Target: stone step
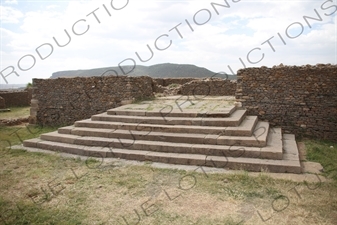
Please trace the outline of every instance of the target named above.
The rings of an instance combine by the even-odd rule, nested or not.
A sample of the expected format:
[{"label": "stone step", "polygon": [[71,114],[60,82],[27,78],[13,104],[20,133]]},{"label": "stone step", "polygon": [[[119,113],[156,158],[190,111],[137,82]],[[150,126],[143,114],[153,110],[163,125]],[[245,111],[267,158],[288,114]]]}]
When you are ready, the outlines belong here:
[{"label": "stone step", "polygon": [[78,135],[79,136],[91,136],[96,137],[115,138],[137,140],[162,141],[165,142],[186,143],[195,144],[227,145],[237,145],[251,147],[262,147],[266,146],[269,127],[269,123],[265,122],[258,122],[255,128],[254,132],[252,136],[229,136],[221,134],[220,135],[216,134],[212,135],[212,134],[183,133],[161,132],[157,132],[149,130],[135,130],[113,129],[94,128],[80,127],[74,127],[72,126],[59,129],[58,133]]},{"label": "stone step", "polygon": [[159,141],[145,140],[137,139],[135,135],[131,138],[111,137],[108,132],[106,136],[102,135],[101,130],[93,131],[92,136],[85,136],[81,135],[81,131],[70,134],[61,134],[57,132],[53,132],[41,135],[41,140],[65,143],[89,146],[93,146],[104,147],[108,146],[114,148],[124,148],[136,150],[145,150],[161,152],[171,152],[178,153],[199,154],[220,155],[224,153],[227,155],[243,155],[246,157],[250,157],[276,159],[282,159],[282,141],[281,143],[282,134],[280,128],[277,128],[272,131],[270,129],[268,137],[267,146],[262,148],[258,147],[249,147],[237,144],[227,145],[214,145],[205,143],[182,143],[168,142],[163,140]]},{"label": "stone step", "polygon": [[[140,150],[102,147],[81,145],[49,141],[38,139],[33,139],[24,141],[24,146],[48,150],[57,151],[86,156],[102,158],[110,157],[121,158],[130,160],[147,161],[160,162],[164,163],[201,166],[205,166],[221,168],[238,169],[242,169],[250,171],[259,171],[280,172],[301,173],[301,170],[295,138],[291,135],[284,135],[282,140],[284,147],[284,152],[282,160],[269,159],[249,158],[238,156],[234,157],[223,154],[223,156],[212,156],[205,154],[192,154],[169,152],[171,153]],[[65,134],[54,133],[61,136]]]},{"label": "stone step", "polygon": [[203,111],[197,112],[196,110],[190,109],[175,109],[171,106],[167,106],[162,108],[163,109],[155,110],[145,110],[129,109],[133,107],[131,105],[127,105],[112,109],[111,109],[107,111],[107,115],[117,115],[136,116],[159,117],[215,117],[219,118],[220,117],[228,117],[236,110],[236,106],[229,106],[226,108],[217,109],[210,111]]},{"label": "stone step", "polygon": [[[107,129],[116,129],[131,130],[153,132],[164,132],[185,133],[208,134],[221,134],[229,136],[251,136],[253,132],[258,121],[258,116],[246,116],[240,125],[236,127],[227,127],[205,126],[199,126],[177,125],[160,125],[156,124],[134,123],[106,122],[104,121],[93,121],[90,119],[75,122],[74,126],[77,127],[98,128]],[[71,126],[70,127],[60,128],[58,133],[70,134],[69,130],[73,129],[75,127]]]},{"label": "stone step", "polygon": [[283,137],[283,159],[286,160],[291,161],[299,167],[301,167],[300,164],[300,160],[298,148],[295,138],[295,135],[291,134],[284,134]]},{"label": "stone step", "polygon": [[246,116],[239,126],[233,127],[227,127],[224,132],[224,135],[231,136],[251,136],[253,133],[258,122],[258,117],[256,116]]},{"label": "stone step", "polygon": [[230,117],[222,118],[198,117],[167,117],[165,114],[161,116],[137,116],[115,115],[108,115],[106,112],[101,114],[95,115],[90,118],[94,121],[107,121],[112,122],[135,123],[153,124],[172,125],[185,125],[208,126],[218,126],[222,127],[233,126],[239,126],[244,119],[246,115],[246,110],[237,110],[231,114]]},{"label": "stone step", "polygon": [[209,102],[202,99],[194,102],[179,98],[177,99],[150,101],[144,101],[139,104],[125,105],[94,116],[87,120],[78,121],[72,126],[59,128],[57,132],[42,134],[39,139],[35,139],[24,141],[24,146],[88,156],[104,157],[112,157],[135,160],[199,166],[221,167],[233,169],[242,169],[250,171],[259,171],[282,172],[301,173],[301,169],[296,142],[294,135],[282,134],[282,130],[278,128],[270,128],[268,122],[258,121],[257,116],[246,116],[246,110],[237,108],[233,104],[222,97],[218,100]]}]

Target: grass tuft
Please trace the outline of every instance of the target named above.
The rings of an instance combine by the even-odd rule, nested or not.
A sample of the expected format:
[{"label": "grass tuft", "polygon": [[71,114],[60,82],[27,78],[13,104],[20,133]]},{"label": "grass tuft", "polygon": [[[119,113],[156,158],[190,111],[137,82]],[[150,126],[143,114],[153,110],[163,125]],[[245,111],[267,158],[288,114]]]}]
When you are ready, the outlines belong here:
[{"label": "grass tuft", "polygon": [[336,183],[337,181],[337,143],[327,141],[311,140],[306,140],[305,143],[307,151],[307,160],[311,161],[318,162],[323,166],[324,170],[324,175],[329,178],[333,179]]},{"label": "grass tuft", "polygon": [[58,127],[51,127],[35,126],[31,126],[26,125],[22,126],[14,126],[8,127],[4,126],[0,126],[0,149],[5,148],[11,148],[11,146],[15,145],[20,144],[25,140],[39,137],[41,134],[54,131],[58,129]]},{"label": "grass tuft", "polygon": [[10,107],[10,111],[8,112],[0,112],[0,119],[8,119],[21,118],[25,118],[29,116],[30,114],[30,108],[29,106],[27,107]]}]

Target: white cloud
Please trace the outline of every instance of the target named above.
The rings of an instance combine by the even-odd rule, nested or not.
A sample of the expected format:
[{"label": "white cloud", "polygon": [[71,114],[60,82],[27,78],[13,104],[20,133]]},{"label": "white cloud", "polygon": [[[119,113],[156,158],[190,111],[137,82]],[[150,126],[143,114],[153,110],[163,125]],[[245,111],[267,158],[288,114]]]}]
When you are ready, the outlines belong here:
[{"label": "white cloud", "polygon": [[45,8],[50,9],[55,9],[60,7],[57,5],[50,5]]},{"label": "white cloud", "polygon": [[12,5],[10,4],[17,5],[18,4],[17,0],[7,0],[3,3],[7,4]]},{"label": "white cloud", "polygon": [[[179,63],[187,63],[205,67],[216,72],[223,71],[230,72],[226,66],[230,65],[235,71],[242,67],[239,57],[243,59],[248,66],[255,66],[281,64],[303,64],[320,62],[331,63],[336,63],[336,14],[327,17],[324,13],[333,13],[333,8],[324,11],[320,8],[323,2],[313,1],[241,1],[237,3],[227,0],[231,8],[217,7],[219,15],[216,14],[209,1],[159,1],[151,0],[129,1],[128,5],[122,10],[113,10],[109,0],[91,1],[82,1],[72,0],[66,5],[47,3],[42,8],[39,2],[33,2],[27,9],[19,3],[6,8],[5,14],[1,13],[1,20],[12,26],[1,27],[1,70],[10,65],[17,66],[18,59],[30,53],[36,57],[36,63],[33,69],[26,72],[19,71],[20,77],[8,77],[9,83],[21,83],[23,79],[28,81],[33,77],[50,77],[52,72],[63,70],[115,66],[126,58],[134,58],[138,65],[149,65],[166,62]],[[298,38],[290,39],[286,37],[286,29],[292,22],[300,22],[304,27],[304,32]],[[47,59],[41,60],[35,51],[36,47],[48,42],[54,47],[53,52]],[[252,53],[252,60],[264,52],[265,56],[260,63],[252,65],[247,62],[247,52],[259,46],[262,50]],[[166,46],[171,39],[172,44],[167,50],[161,51],[154,48],[154,41],[162,34],[169,35],[158,42],[160,46]],[[138,53],[145,58],[150,54],[146,46],[148,43],[154,52],[154,56],[149,62],[141,63],[134,52]],[[322,17],[323,21],[310,20],[312,28],[308,27],[303,18],[304,14],[316,18],[314,8]],[[64,43],[67,39],[64,29],[68,31],[71,37],[71,43],[64,47],[58,47],[54,42],[53,37]],[[77,32],[83,31],[90,25],[88,32],[82,35],[75,35],[72,31],[73,24],[81,19],[85,20],[78,23],[75,28]],[[193,19],[196,14],[197,21],[207,21],[207,9],[211,14],[211,18],[205,25],[199,26],[193,23]],[[260,45],[273,36],[271,42],[276,50],[274,53],[267,44]],[[178,28],[184,38],[181,38],[175,30],[168,31],[181,23]],[[283,44],[277,35],[278,31],[285,38],[287,45]],[[122,7],[126,1],[115,1],[117,7]],[[191,22],[193,33],[184,20]],[[103,4],[108,8],[110,15],[104,9]],[[327,3],[326,7],[337,3]],[[95,19],[94,11],[100,22]],[[223,1],[211,1],[223,4]]]},{"label": "white cloud", "polygon": [[8,24],[8,23],[13,24],[19,23],[21,18],[24,16],[22,12],[11,7],[1,5],[0,8],[1,15],[0,13],[0,19],[1,23]]}]

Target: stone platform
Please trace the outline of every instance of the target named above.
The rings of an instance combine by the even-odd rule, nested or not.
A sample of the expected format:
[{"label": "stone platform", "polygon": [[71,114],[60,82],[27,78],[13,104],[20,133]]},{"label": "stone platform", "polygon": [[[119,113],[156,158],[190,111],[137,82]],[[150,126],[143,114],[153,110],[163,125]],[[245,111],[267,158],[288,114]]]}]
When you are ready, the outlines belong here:
[{"label": "stone platform", "polygon": [[163,98],[158,98],[152,101],[144,101],[111,109],[104,113],[93,116],[89,119],[77,121],[74,125],[60,128],[55,132],[44,134],[39,138],[24,141],[24,146],[94,157],[111,157],[142,161],[149,161],[173,164],[191,165],[257,171],[301,173],[301,169],[298,150],[294,135],[288,134],[282,134],[281,128],[271,128],[268,122],[259,121],[257,117],[246,115],[246,110],[239,108],[235,105],[235,98],[230,96],[214,97],[192,96],[172,96]]}]

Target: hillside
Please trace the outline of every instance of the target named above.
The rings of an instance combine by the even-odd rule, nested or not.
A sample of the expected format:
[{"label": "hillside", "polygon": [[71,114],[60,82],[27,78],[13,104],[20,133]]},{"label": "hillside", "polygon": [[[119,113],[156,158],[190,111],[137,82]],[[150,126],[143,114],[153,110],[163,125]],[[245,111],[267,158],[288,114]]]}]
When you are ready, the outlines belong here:
[{"label": "hillside", "polygon": [[5,91],[20,90],[22,90],[26,88],[27,84],[0,84],[0,90]]},{"label": "hillside", "polygon": [[[134,76],[142,76],[147,75],[151,77],[161,78],[174,77],[194,77],[199,78],[210,77],[214,76],[215,77],[224,77],[220,75],[213,76],[217,73],[209,70],[205,68],[194,66],[196,65],[183,64],[179,64],[163,63],[165,64],[160,64],[148,66],[137,65],[135,69],[127,75]],[[80,70],[64,71],[54,72],[50,78],[67,77],[80,77],[101,76],[102,74],[107,75],[116,75],[112,70],[116,71],[120,75],[124,74],[119,67],[108,67],[104,68],[100,68],[84,70]],[[126,73],[132,69],[132,66],[123,66],[123,69]],[[229,76],[230,80],[236,79],[236,76]]]}]

